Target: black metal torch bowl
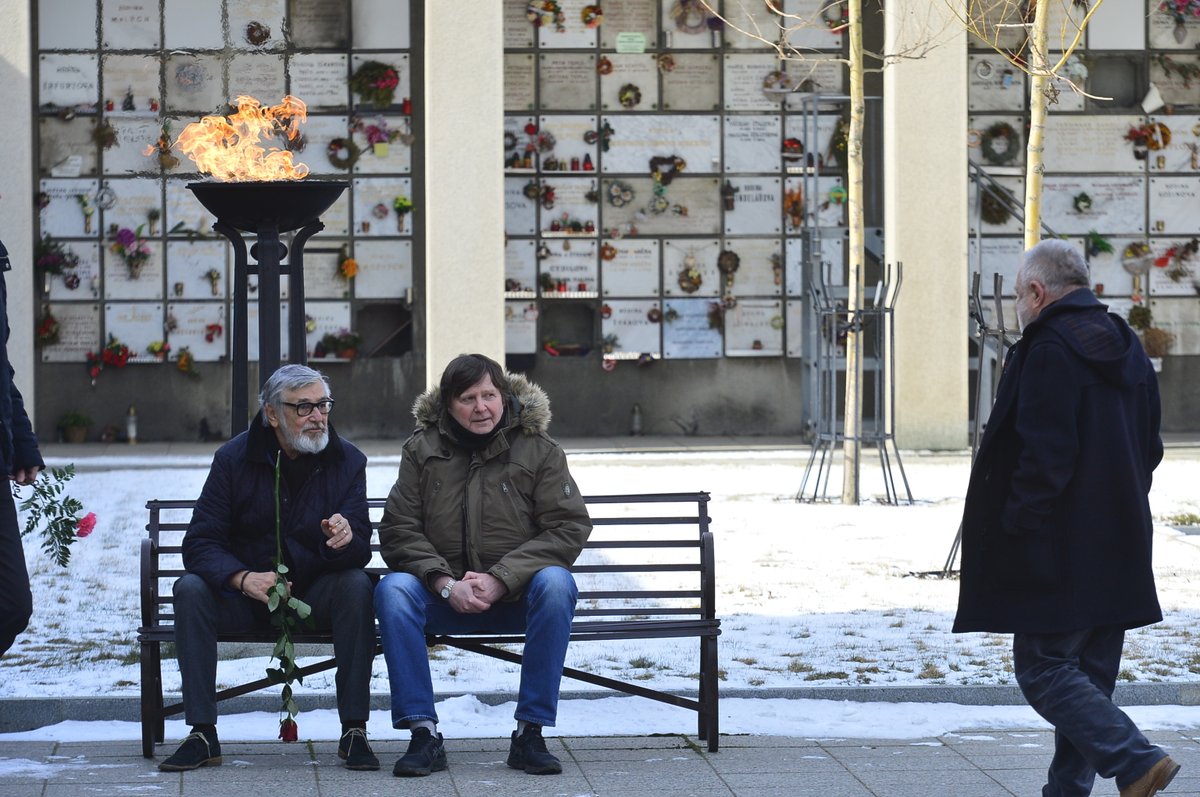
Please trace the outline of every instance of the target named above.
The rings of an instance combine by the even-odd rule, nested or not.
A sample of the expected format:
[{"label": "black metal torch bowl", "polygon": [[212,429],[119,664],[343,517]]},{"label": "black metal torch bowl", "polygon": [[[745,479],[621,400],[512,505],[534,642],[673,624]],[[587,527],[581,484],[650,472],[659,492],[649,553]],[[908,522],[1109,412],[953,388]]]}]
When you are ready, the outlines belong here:
[{"label": "black metal torch bowl", "polygon": [[344,181],[282,181],[209,182],[194,182],[187,185],[204,207],[216,216],[219,221],[245,232],[258,233],[263,227],[272,227],[281,233],[296,230],[318,219],[338,198],[350,184]]}]

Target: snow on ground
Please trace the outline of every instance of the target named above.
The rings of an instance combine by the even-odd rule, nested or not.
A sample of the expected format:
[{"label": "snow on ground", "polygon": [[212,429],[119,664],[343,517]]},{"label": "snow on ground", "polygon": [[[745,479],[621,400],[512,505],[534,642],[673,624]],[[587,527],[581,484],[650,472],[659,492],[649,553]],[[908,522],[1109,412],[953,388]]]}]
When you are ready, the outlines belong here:
[{"label": "snow on ground", "polygon": [[[858,507],[794,502],[808,453],[797,451],[573,454],[569,461],[584,494],[708,490],[716,542],[723,690],[825,685],[1012,684],[1008,636],[950,633],[958,582],[927,576],[942,569],[958,526],[969,467],[967,455],[903,454],[915,505],[887,506],[872,500]],[[149,459],[130,457],[85,461],[67,490],[100,518],[94,535],[75,544],[70,568],[63,570],[50,563],[31,539],[26,545],[37,607],[30,627],[0,664],[0,697],[137,695],[138,544],[144,533],[146,500],[196,496],[207,473],[208,458]],[[1200,538],[1173,530],[1164,519],[1200,511],[1200,455],[1190,450],[1171,451],[1155,477],[1151,506],[1156,518],[1156,575],[1166,621],[1129,634],[1122,677],[1131,681],[1195,681],[1200,665],[1194,629],[1200,625]],[[668,689],[695,688],[696,646],[667,640],[580,644],[570,648],[568,665]],[[516,691],[517,667],[458,651],[436,651],[433,664],[436,689],[449,693]],[[218,679],[229,684],[260,676],[267,662],[266,652],[221,662]],[[368,493],[384,496],[395,477],[398,457],[379,457],[368,468]],[[819,721],[820,710],[792,701],[786,710],[788,727],[803,728],[809,710],[818,714],[815,726],[835,735],[841,732]],[[863,465],[864,497],[883,494],[879,467],[868,456]],[[722,731],[753,732],[762,715],[731,716]],[[307,678],[297,694],[333,691],[331,674]],[[693,727],[693,715],[666,707],[676,733]],[[596,700],[587,703],[580,725],[589,733],[601,732],[595,722]],[[383,657],[375,663],[372,691],[388,691]],[[164,662],[165,689],[177,692],[179,680],[173,661]],[[654,719],[648,701],[638,701],[639,733]],[[496,712],[470,699],[464,702],[480,715]],[[1020,720],[1026,728],[1039,722],[1030,712]],[[835,469],[830,484],[835,495],[841,474]],[[951,710],[976,727],[963,707]],[[615,721],[627,733],[629,717]],[[569,681],[567,689],[589,688]]]}]

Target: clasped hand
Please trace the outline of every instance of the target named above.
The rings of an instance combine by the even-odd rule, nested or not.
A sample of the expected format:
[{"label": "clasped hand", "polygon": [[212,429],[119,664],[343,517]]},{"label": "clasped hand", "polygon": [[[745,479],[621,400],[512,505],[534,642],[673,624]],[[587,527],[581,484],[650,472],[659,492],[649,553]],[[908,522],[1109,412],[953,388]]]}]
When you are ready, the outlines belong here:
[{"label": "clasped hand", "polygon": [[459,613],[480,613],[487,610],[507,593],[507,589],[503,582],[490,574],[469,571],[456,584],[449,598],[450,606]]}]

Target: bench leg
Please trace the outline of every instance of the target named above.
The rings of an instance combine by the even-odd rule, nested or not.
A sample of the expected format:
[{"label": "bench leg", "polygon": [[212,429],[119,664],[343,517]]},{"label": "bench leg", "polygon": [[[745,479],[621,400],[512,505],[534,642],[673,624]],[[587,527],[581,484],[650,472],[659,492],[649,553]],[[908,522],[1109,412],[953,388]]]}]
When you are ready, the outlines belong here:
[{"label": "bench leg", "polygon": [[163,705],[161,667],[161,650],[159,642],[146,642],[141,645],[140,659],[141,671],[141,719],[142,753],[145,758],[154,758],[154,742],[162,742],[165,734],[165,724],[162,711]]},{"label": "bench leg", "polygon": [[701,637],[701,659],[699,693],[701,710],[698,714],[698,737],[708,742],[708,752],[717,752],[719,745],[719,702],[718,679],[718,646],[716,637]]}]

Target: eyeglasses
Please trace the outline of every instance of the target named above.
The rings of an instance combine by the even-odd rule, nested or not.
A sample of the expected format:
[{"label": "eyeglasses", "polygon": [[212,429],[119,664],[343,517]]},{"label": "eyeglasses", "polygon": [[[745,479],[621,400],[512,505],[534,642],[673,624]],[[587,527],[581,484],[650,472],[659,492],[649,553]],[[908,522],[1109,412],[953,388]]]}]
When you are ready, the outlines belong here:
[{"label": "eyeglasses", "polygon": [[306,401],[297,403],[287,402],[279,402],[282,404],[293,408],[299,417],[307,417],[316,409],[320,411],[323,415],[328,415],[331,411],[334,405],[334,400],[330,399],[326,399],[316,402],[308,402]]}]

